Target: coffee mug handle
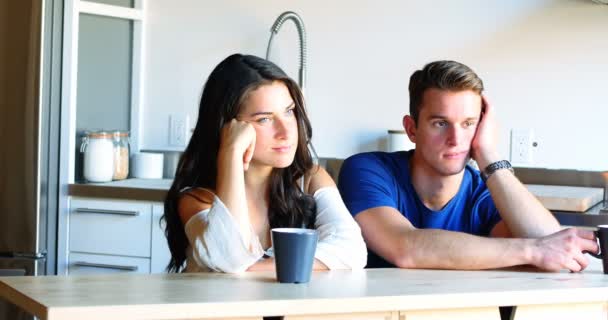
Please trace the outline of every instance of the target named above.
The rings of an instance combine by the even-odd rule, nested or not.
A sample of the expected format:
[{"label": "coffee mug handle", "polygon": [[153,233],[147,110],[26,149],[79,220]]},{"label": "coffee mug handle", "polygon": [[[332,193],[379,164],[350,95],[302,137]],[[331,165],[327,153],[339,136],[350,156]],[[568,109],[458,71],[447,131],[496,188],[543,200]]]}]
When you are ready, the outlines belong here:
[{"label": "coffee mug handle", "polygon": [[[587,253],[592,256],[598,259],[602,259],[603,252],[601,252],[601,248],[598,242],[598,247],[600,248],[600,252],[597,254],[587,251],[583,251],[583,253]],[[599,238],[599,233],[598,231],[594,231],[594,233],[596,241],[596,243]]]}]

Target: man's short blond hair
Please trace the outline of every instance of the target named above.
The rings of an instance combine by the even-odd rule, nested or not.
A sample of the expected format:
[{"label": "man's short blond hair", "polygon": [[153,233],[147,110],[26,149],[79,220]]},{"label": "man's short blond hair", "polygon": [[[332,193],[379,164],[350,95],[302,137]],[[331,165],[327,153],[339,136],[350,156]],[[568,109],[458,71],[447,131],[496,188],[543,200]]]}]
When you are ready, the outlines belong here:
[{"label": "man's short blond hair", "polygon": [[410,106],[410,115],[417,123],[423,100],[424,92],[428,89],[433,88],[452,91],[458,91],[471,90],[481,95],[484,88],[482,81],[474,71],[464,64],[455,61],[443,60],[429,63],[421,70],[417,70],[411,75],[409,84]]}]

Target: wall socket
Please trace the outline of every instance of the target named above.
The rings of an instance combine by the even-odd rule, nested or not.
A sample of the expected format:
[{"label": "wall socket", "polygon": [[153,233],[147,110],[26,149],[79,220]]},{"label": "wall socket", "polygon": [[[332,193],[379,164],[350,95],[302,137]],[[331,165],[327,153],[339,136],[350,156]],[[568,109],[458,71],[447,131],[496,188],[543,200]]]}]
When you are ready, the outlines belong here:
[{"label": "wall socket", "polygon": [[169,115],[169,145],[174,146],[185,147],[187,143],[188,130],[189,126],[189,116],[185,113],[176,113]]},{"label": "wall socket", "polygon": [[533,164],[533,149],[537,143],[534,140],[534,134],[532,129],[511,129],[511,143],[510,148],[511,162],[516,165],[528,165]]}]

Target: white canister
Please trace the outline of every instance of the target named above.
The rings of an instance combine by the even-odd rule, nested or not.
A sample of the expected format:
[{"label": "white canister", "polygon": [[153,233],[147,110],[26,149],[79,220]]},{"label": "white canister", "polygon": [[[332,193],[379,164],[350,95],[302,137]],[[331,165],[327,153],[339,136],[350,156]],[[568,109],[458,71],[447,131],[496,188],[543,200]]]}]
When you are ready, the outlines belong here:
[{"label": "white canister", "polygon": [[102,131],[87,133],[83,139],[80,151],[84,153],[83,160],[83,175],[86,180],[90,182],[107,182],[112,181],[114,170],[114,146],[111,134]]},{"label": "white canister", "polygon": [[143,152],[141,153],[135,153],[132,157],[132,166],[131,170],[133,178],[152,179],[162,179],[163,175],[163,153],[153,153]]},{"label": "white canister", "polygon": [[387,145],[387,151],[391,152],[414,149],[415,145],[409,140],[409,138],[404,130],[388,130]]}]

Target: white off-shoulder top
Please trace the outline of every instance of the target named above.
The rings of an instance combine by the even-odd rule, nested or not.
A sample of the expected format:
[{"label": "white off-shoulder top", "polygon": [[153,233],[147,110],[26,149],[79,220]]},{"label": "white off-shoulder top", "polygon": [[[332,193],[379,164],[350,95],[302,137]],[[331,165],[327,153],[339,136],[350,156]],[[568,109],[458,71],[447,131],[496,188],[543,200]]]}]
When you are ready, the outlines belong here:
[{"label": "white off-shoulder top", "polygon": [[[231,213],[218,197],[214,194],[214,199],[211,207],[198,213],[190,218],[185,225],[185,232],[189,241],[189,246],[187,250],[186,272],[200,272],[211,271],[231,273],[240,273],[261,259],[265,254],[272,255],[272,250],[265,251],[262,246],[256,234],[252,230],[250,239],[244,239]],[[358,225],[351,216],[342,199],[336,187],[325,187],[316,191],[313,196],[316,202],[317,212],[315,228],[319,233],[319,237],[315,257],[326,265],[330,269],[361,269],[365,266],[367,258],[367,250]]]}]

